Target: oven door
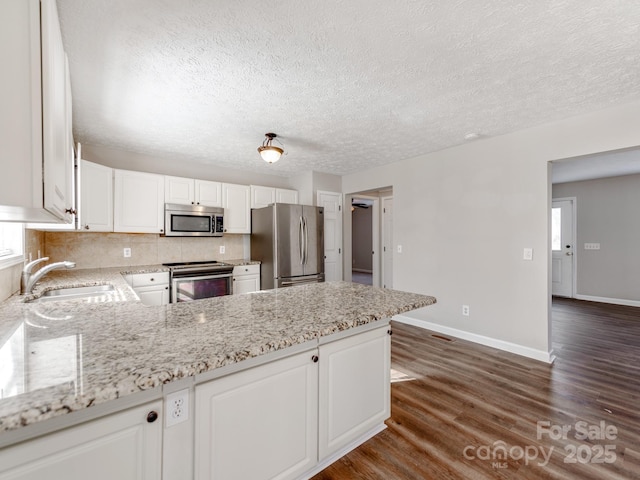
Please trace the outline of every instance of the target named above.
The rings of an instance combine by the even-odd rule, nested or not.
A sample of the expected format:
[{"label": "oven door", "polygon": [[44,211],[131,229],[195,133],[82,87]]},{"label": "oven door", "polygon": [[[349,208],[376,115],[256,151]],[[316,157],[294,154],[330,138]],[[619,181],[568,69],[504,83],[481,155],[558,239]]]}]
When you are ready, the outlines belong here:
[{"label": "oven door", "polygon": [[232,274],[227,273],[223,274],[210,274],[198,276],[173,277],[171,284],[171,303],[185,302],[212,297],[232,294]]}]

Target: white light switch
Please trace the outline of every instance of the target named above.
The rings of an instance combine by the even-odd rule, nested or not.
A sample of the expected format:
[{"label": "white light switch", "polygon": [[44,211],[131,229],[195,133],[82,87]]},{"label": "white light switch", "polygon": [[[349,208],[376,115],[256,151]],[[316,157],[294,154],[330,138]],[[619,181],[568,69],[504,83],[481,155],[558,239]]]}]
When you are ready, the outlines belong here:
[{"label": "white light switch", "polygon": [[600,250],[600,244],[598,243],[585,243],[584,245],[584,249],[587,250]]},{"label": "white light switch", "polygon": [[531,248],[524,248],[523,257],[524,260],[532,260],[533,256],[533,249]]}]

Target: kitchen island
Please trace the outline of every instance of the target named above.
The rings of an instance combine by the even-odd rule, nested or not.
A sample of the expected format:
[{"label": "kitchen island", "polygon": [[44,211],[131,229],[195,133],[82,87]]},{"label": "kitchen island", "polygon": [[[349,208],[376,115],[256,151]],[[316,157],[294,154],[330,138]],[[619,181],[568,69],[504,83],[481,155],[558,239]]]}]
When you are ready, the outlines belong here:
[{"label": "kitchen island", "polygon": [[[24,303],[21,297],[12,297],[0,306],[0,349],[12,371],[3,366],[3,396],[0,400],[0,447],[38,436],[126,409],[159,401],[155,412],[162,418],[162,400],[171,392],[185,387],[198,394],[198,386],[235,377],[246,370],[250,373],[277,361],[289,361],[299,355],[315,359],[322,345],[360,332],[364,334],[386,326],[391,316],[436,303],[432,297],[341,282],[316,284],[154,307],[140,305],[116,269],[103,269],[97,272],[84,271],[84,282],[107,281],[118,288],[118,301],[95,303],[80,300],[42,303]],[[77,286],[82,273],[51,275],[40,290],[68,283],[71,274]],[[184,437],[175,432],[188,426],[165,427],[165,446]]]}]

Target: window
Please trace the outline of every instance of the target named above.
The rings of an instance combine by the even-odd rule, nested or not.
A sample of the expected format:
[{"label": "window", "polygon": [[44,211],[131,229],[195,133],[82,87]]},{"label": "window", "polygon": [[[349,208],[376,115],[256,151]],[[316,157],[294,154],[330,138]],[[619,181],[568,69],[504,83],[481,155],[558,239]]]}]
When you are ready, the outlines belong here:
[{"label": "window", "polygon": [[23,242],[24,226],[20,223],[6,223],[0,222],[0,268],[16,264],[23,261]]}]

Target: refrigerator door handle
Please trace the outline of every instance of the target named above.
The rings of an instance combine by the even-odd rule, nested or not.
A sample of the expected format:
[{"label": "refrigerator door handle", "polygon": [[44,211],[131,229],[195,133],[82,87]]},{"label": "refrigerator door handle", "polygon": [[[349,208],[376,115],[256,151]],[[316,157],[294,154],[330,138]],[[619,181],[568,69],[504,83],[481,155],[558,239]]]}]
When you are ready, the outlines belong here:
[{"label": "refrigerator door handle", "polygon": [[300,264],[304,266],[304,227],[303,218],[301,215],[299,218],[299,250]]},{"label": "refrigerator door handle", "polygon": [[305,266],[307,264],[308,252],[308,231],[306,217],[303,217],[304,242],[304,251],[303,262]]}]

